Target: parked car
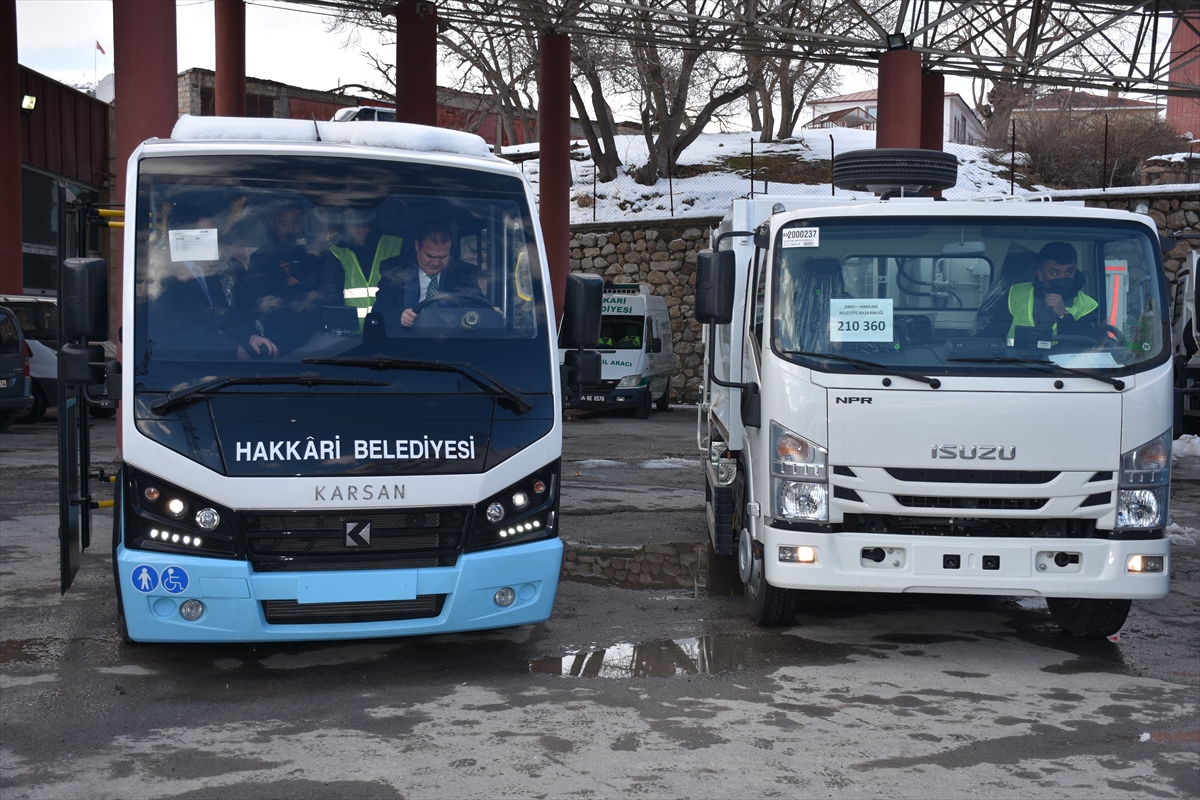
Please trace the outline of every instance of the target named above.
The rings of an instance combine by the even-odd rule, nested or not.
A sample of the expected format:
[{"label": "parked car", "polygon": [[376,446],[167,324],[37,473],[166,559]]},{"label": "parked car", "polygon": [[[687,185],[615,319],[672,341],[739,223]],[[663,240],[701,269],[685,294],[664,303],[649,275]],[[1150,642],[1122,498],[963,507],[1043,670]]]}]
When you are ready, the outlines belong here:
[{"label": "parked car", "polygon": [[396,112],[392,109],[369,106],[343,108],[337,111],[331,120],[339,122],[360,121],[373,121],[396,122]]},{"label": "parked car", "polygon": [[28,351],[22,330],[15,315],[10,309],[0,306],[0,431],[8,428],[20,415],[24,414],[32,403],[31,382],[29,371]]},{"label": "parked car", "polygon": [[[20,424],[30,424],[40,422],[44,417],[47,409],[57,404],[58,390],[57,369],[58,331],[58,306],[56,297],[20,295],[0,295],[0,304],[10,309],[15,315],[29,350],[29,368],[32,381],[32,402],[28,409],[14,420]],[[91,405],[92,416],[102,417],[115,415],[115,403],[110,407]],[[110,343],[105,343],[106,357],[115,358],[115,347]]]}]

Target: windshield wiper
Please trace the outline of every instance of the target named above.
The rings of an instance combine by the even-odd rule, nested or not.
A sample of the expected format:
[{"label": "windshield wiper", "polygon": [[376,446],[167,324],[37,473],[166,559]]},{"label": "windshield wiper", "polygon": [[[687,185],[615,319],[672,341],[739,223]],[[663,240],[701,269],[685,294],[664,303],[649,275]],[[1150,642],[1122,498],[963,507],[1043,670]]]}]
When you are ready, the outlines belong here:
[{"label": "windshield wiper", "polygon": [[837,354],[831,354],[800,351],[783,351],[785,354],[808,357],[816,359],[836,360],[849,364],[865,371],[893,374],[903,378],[926,383],[932,388],[936,389],[941,386],[941,380],[922,375],[895,370],[885,365],[865,360]]},{"label": "windshield wiper", "polygon": [[224,388],[237,385],[301,385],[310,387],[318,385],[375,386],[387,386],[388,382],[345,379],[325,378],[314,372],[307,372],[297,375],[275,375],[235,376],[227,375],[205,381],[186,388],[169,393],[150,404],[150,410],[160,415],[190,404]]},{"label": "windshield wiper", "polygon": [[1088,378],[1111,385],[1119,391],[1123,390],[1126,384],[1122,380],[1077,369],[1062,366],[1048,360],[1031,359],[1016,357],[997,357],[986,358],[947,358],[946,362],[1016,364],[1036,367],[1055,374],[1068,374]]},{"label": "windshield wiper", "polygon": [[452,372],[460,374],[487,392],[498,397],[497,404],[519,415],[529,412],[533,407],[519,392],[470,365],[451,362],[416,360],[394,358],[383,355],[377,355],[370,357],[340,357],[303,359],[302,363],[326,365],[337,365],[365,367],[376,370],[405,369],[438,372]]}]

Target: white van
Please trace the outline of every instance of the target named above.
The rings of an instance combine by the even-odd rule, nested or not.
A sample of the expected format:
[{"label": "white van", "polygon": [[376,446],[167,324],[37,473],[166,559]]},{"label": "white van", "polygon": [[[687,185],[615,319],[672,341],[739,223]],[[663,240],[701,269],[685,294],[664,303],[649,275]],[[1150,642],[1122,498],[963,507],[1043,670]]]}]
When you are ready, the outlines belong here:
[{"label": "white van", "polygon": [[[582,390],[576,399],[567,403],[568,407],[594,410],[633,409],[637,419],[647,419],[653,404],[661,412],[669,409],[670,380],[674,369],[671,323],[664,298],[651,294],[648,285],[610,285],[604,289],[599,350],[601,357],[601,384],[597,387]],[[560,364],[564,352],[560,349]]]}]

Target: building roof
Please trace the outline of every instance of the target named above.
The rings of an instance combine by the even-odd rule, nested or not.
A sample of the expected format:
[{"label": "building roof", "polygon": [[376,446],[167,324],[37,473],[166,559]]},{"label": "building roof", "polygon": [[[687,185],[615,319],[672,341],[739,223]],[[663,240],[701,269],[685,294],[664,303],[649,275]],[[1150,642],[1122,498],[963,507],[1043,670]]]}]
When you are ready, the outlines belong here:
[{"label": "building roof", "polygon": [[[811,101],[806,105],[815,106],[837,103],[873,101],[878,100],[878,89],[872,89],[843,95],[819,99]],[[947,91],[943,93],[945,97],[950,97],[961,96],[956,92]]]}]

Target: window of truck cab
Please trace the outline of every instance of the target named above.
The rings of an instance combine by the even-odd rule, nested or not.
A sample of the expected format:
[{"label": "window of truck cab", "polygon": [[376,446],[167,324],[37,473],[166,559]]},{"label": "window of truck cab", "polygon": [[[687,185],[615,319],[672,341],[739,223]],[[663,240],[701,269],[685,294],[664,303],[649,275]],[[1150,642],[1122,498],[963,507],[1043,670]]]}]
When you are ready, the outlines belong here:
[{"label": "window of truck cab", "polygon": [[[993,354],[1048,359],[1062,366],[1115,374],[1155,367],[1168,357],[1169,341],[1166,298],[1158,243],[1146,226],[1130,221],[963,216],[931,218],[925,217],[802,219],[785,224],[776,232],[772,264],[771,340],[773,351],[782,358],[827,371],[854,372],[860,368],[825,356],[854,358],[896,369],[917,369],[932,374],[1033,373],[1028,365],[962,362],[962,354]],[[1053,320],[1036,338],[1041,350],[1015,352],[1008,343],[1014,303],[1037,296],[1039,252],[1051,242],[1067,242],[1077,255],[1079,309],[1095,305],[1086,334],[1058,332]]]}]

